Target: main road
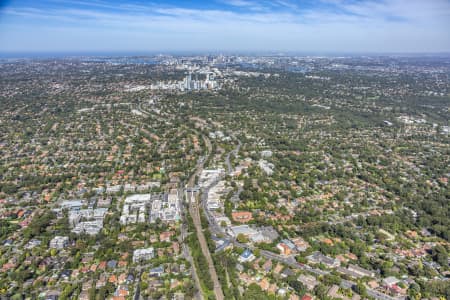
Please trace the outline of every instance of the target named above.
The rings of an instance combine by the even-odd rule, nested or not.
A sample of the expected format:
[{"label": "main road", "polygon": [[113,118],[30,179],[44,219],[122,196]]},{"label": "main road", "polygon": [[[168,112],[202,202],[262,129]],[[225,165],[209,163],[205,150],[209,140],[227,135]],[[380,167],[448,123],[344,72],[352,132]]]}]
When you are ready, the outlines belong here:
[{"label": "main road", "polygon": [[[206,259],[208,264],[208,268],[213,284],[213,289],[215,296],[217,300],[223,300],[224,296],[220,282],[217,275],[212,257],[207,244],[206,239],[204,235],[202,226],[201,222],[200,213],[198,202],[198,197],[195,197],[194,201],[189,201],[189,211],[193,220],[194,225],[196,229],[197,237],[199,241],[201,248],[202,252]],[[204,162],[208,160],[208,157],[212,155],[212,147],[211,143],[207,137],[203,136],[204,141],[207,149],[207,153],[204,160],[203,158],[197,165],[196,171],[192,175],[189,180],[186,188],[195,188],[195,178],[203,171]]]}]

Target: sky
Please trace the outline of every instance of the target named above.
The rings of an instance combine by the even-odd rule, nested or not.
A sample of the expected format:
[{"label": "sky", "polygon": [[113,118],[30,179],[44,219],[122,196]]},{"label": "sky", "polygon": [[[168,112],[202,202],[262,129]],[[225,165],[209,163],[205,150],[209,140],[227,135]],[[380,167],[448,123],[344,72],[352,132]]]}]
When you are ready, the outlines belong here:
[{"label": "sky", "polygon": [[173,0],[161,1],[127,0],[0,0],[0,52],[6,53],[35,52],[125,52],[222,52],[291,52],[314,53],[425,53],[450,52],[450,0],[239,0],[179,1]]}]

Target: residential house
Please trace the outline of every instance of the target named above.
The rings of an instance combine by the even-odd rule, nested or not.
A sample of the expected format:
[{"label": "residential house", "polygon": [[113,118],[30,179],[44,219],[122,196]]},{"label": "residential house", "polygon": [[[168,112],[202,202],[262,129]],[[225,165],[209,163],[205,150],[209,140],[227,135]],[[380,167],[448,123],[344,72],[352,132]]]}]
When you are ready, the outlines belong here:
[{"label": "residential house", "polygon": [[49,246],[50,248],[59,249],[63,249],[67,247],[69,243],[69,237],[63,236],[55,236],[50,242]]},{"label": "residential house", "polygon": [[150,268],[149,274],[150,276],[159,277],[160,277],[165,273],[164,268],[162,265],[151,269]]},{"label": "residential house", "polygon": [[262,269],[263,269],[265,273],[267,273],[271,271],[273,265],[272,260],[268,259],[270,260],[268,260],[262,265]]},{"label": "residential house", "polygon": [[303,252],[307,250],[310,246],[308,242],[306,242],[303,238],[299,237],[294,238],[290,239],[291,241],[295,246],[297,250],[298,251]]},{"label": "residential house", "polygon": [[307,289],[311,291],[312,290],[319,284],[318,280],[313,276],[311,275],[305,275],[303,274],[298,277],[298,281],[300,281]]},{"label": "residential house", "polygon": [[280,250],[280,254],[284,256],[287,256],[291,254],[291,249],[284,243],[278,243],[276,247]]},{"label": "residential house", "polygon": [[254,260],[255,258],[255,257],[252,252],[248,249],[247,249],[238,257],[239,262],[250,262]]},{"label": "residential house", "polygon": [[152,247],[149,248],[139,249],[134,250],[133,255],[133,262],[136,263],[140,261],[152,259],[154,256],[154,248]]},{"label": "residential house", "polygon": [[340,266],[340,261],[337,259],[332,258],[324,255],[321,253],[317,251],[312,254],[308,256],[307,257],[307,258],[310,263],[319,264],[321,263],[330,268],[335,268],[339,266]]},{"label": "residential house", "polygon": [[251,212],[247,211],[235,211],[237,212],[232,212],[232,217],[233,221],[240,223],[246,223],[252,220],[253,218],[253,216]]}]

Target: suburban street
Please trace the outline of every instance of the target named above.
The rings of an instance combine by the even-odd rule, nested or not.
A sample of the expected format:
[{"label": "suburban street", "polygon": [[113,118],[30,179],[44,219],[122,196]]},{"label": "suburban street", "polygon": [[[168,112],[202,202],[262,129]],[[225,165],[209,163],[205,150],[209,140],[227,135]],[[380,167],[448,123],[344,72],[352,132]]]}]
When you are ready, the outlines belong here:
[{"label": "suburban street", "polygon": [[[214,221],[214,219],[207,208],[207,197],[209,189],[216,185],[220,179],[215,181],[209,186],[202,189],[201,202],[209,223],[209,228],[212,234],[218,236],[223,236],[236,247],[253,250],[256,249],[251,245],[244,244],[238,242],[235,238],[228,236],[221,226]],[[308,265],[298,263],[293,256],[284,256],[265,250],[260,250],[260,254],[265,258],[277,261],[295,269],[303,270],[319,276],[328,274],[331,272],[311,267]],[[379,300],[401,300],[406,299],[403,297],[393,297],[372,289],[367,288],[368,295]],[[239,140],[237,147],[228,153],[225,161],[228,173],[232,172],[230,160],[230,155],[232,154],[236,155],[241,147],[241,143]],[[341,280],[341,286],[345,288],[351,288],[357,284],[355,282],[347,280]]]}]

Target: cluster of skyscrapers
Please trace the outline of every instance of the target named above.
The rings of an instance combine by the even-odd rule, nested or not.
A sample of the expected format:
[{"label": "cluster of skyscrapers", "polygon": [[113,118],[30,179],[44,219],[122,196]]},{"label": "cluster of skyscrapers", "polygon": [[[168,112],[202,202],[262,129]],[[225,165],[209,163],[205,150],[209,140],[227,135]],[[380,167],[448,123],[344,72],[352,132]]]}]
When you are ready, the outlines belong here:
[{"label": "cluster of skyscrapers", "polygon": [[185,78],[183,82],[184,91],[185,90],[195,90],[210,89],[214,89],[218,87],[218,85],[215,79],[214,73],[207,73],[206,75],[206,79],[204,80],[199,80],[197,74],[195,74],[195,79],[192,78],[192,73],[189,73]]},{"label": "cluster of skyscrapers", "polygon": [[193,74],[194,73],[188,73],[185,78],[181,81],[173,82],[163,82],[161,81],[156,84],[151,85],[151,89],[174,90],[187,91],[210,90],[214,90],[220,88],[219,84],[215,78],[215,74],[211,72],[205,74],[206,78],[204,80],[200,79],[197,73]]}]

